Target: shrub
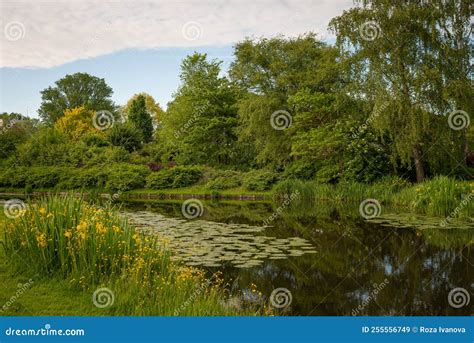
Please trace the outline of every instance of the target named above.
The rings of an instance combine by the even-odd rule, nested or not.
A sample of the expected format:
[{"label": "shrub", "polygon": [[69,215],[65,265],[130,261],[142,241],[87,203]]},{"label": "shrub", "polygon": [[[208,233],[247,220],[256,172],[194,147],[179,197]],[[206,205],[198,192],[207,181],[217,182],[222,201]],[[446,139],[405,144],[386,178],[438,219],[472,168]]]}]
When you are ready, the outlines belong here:
[{"label": "shrub", "polygon": [[145,166],[140,166],[124,164],[117,164],[108,168],[108,177],[107,179],[106,188],[111,190],[118,191],[127,191],[132,189],[143,188],[145,184],[146,176],[150,173],[149,169]]},{"label": "shrub", "polygon": [[113,145],[122,147],[128,151],[131,152],[141,148],[142,144],[143,137],[141,132],[133,124],[129,123],[123,124],[115,124],[107,133],[107,138],[109,142]]},{"label": "shrub", "polygon": [[18,167],[12,167],[10,168],[6,168],[0,171],[0,187],[5,187],[22,188],[26,186],[27,175],[26,168]]},{"label": "shrub", "polygon": [[177,188],[186,187],[197,183],[201,178],[203,173],[202,168],[196,167],[189,167],[179,166],[174,168],[164,169],[158,172],[153,173],[148,176],[146,182],[147,188],[156,189],[173,188]]},{"label": "shrub", "polygon": [[210,179],[206,185],[208,189],[215,190],[221,190],[240,187],[242,184],[242,173],[235,171],[230,170],[220,171],[214,170],[209,172],[210,173],[206,176]]},{"label": "shrub", "polygon": [[262,191],[269,190],[276,181],[277,179],[277,175],[271,171],[263,170],[255,170],[247,173],[244,177],[243,182],[243,186],[247,189],[253,191]]},{"label": "shrub", "polygon": [[30,185],[33,189],[44,188],[50,188],[54,187],[58,184],[62,176],[66,171],[67,173],[66,169],[55,167],[36,167],[27,169],[27,178],[26,183]]}]

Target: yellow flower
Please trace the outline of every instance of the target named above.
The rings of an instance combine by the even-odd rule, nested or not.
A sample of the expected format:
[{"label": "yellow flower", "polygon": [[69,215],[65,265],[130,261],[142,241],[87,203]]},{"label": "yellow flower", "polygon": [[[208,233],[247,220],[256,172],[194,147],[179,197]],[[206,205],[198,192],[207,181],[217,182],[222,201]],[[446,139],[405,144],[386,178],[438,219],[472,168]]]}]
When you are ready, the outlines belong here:
[{"label": "yellow flower", "polygon": [[53,213],[48,213],[47,218],[50,218],[54,217]]},{"label": "yellow flower", "polygon": [[105,234],[107,231],[107,229],[102,223],[98,222],[96,224],[96,232],[100,234]]},{"label": "yellow flower", "polygon": [[45,215],[46,213],[46,209],[43,207],[42,207],[38,210],[41,215]]},{"label": "yellow flower", "polygon": [[113,232],[118,233],[122,232],[121,231],[120,227],[114,225],[112,226]]},{"label": "yellow flower", "polygon": [[38,246],[38,247],[43,248],[45,248],[47,245],[46,235],[43,233],[41,234],[37,234],[36,238]]},{"label": "yellow flower", "polygon": [[135,234],[131,237],[134,239],[137,244],[140,244],[141,242],[141,240],[139,234]]},{"label": "yellow flower", "polygon": [[64,234],[66,238],[71,238],[72,236],[72,231],[70,230],[66,230]]}]

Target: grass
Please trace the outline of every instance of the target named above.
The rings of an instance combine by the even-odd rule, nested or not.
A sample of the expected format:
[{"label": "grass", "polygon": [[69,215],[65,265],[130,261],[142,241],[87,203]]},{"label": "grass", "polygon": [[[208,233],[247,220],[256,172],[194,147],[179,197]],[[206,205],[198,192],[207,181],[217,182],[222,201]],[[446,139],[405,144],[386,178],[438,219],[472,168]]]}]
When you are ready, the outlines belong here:
[{"label": "grass", "polygon": [[[34,302],[27,294],[33,294],[28,288],[8,310],[24,314],[44,314],[40,309],[42,304],[57,296],[63,300],[72,294],[77,309],[64,313],[64,307],[53,307],[50,314],[58,315],[63,314],[164,315],[245,315],[260,314],[260,309],[255,307],[239,308],[228,305],[222,278],[217,273],[209,281],[202,270],[185,266],[171,260],[172,255],[166,248],[166,243],[153,236],[137,231],[115,213],[113,208],[100,208],[73,197],[49,197],[37,201],[26,210],[19,212],[16,219],[3,219],[3,234],[2,245],[5,251],[2,260],[8,261],[8,266],[1,269],[7,280],[1,288],[1,299],[8,299],[15,294],[15,284],[31,278],[32,282],[31,290],[43,291],[43,297]],[[113,294],[114,302],[103,309],[93,308],[91,304],[94,291],[106,287],[109,294]],[[21,306],[25,301],[29,305]]]},{"label": "grass", "polygon": [[432,216],[462,218],[473,222],[474,204],[474,181],[461,181],[443,176],[433,178],[422,183],[413,185],[399,178],[385,178],[373,184],[367,184],[346,182],[333,185],[295,180],[286,180],[276,185],[273,190],[273,195],[278,198],[288,197],[293,192],[298,191],[306,199],[339,203],[350,202],[360,202],[366,199],[376,199],[382,204],[404,208],[416,213],[428,214]]}]

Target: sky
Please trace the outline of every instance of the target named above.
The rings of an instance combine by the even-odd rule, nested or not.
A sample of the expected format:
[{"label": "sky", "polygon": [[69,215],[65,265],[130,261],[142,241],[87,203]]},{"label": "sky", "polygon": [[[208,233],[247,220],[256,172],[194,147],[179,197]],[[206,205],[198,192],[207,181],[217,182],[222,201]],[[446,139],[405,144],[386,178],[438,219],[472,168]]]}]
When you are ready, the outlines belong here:
[{"label": "sky", "polygon": [[66,75],[78,72],[86,72],[105,79],[106,83],[114,89],[113,100],[120,106],[135,94],[141,92],[150,93],[164,109],[179,85],[179,72],[182,59],[195,51],[208,53],[210,58],[216,58],[223,61],[223,70],[227,69],[232,59],[233,45],[247,37],[272,37],[277,35],[296,36],[310,31],[318,33],[320,38],[328,42],[334,42],[334,37],[327,30],[328,21],[354,5],[352,0],[226,0],[221,1],[195,0],[176,1],[168,0],[136,1],[128,0],[58,0],[54,1],[36,0],[0,1],[0,21],[2,29],[0,39],[0,112],[16,112],[36,118],[41,101],[40,91]]}]

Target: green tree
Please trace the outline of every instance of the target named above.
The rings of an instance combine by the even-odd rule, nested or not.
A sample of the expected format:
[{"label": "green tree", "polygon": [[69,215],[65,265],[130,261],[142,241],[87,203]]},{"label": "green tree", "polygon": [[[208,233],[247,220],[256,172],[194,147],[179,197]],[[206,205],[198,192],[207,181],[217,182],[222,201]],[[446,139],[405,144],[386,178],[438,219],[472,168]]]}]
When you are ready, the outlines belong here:
[{"label": "green tree", "polygon": [[152,119],[147,109],[146,103],[146,99],[144,95],[138,95],[132,102],[129,108],[128,115],[128,120],[137,128],[141,131],[144,142],[150,142],[153,137],[153,126]]},{"label": "green tree", "polygon": [[63,78],[55,82],[55,86],[47,88],[41,91],[42,101],[40,108],[38,110],[39,115],[44,122],[51,126],[63,115],[65,110],[72,108],[83,107],[87,110],[98,111],[108,111],[115,113],[116,107],[111,99],[113,93],[112,88],[107,85],[105,80],[85,73],[76,73],[71,75],[67,75]]},{"label": "green tree", "polygon": [[[270,39],[248,40],[238,43],[235,49],[236,60],[231,67],[230,73],[232,80],[240,87],[239,114],[240,121],[239,134],[241,140],[252,142],[257,152],[257,162],[261,165],[269,164],[278,169],[284,168],[291,163],[298,164],[295,168],[300,170],[298,174],[307,177],[312,177],[319,166],[314,165],[321,157],[307,153],[308,145],[315,147],[319,136],[316,130],[325,125],[332,125],[335,120],[345,115],[340,102],[340,91],[343,79],[337,65],[338,51],[318,40],[314,34],[309,34],[294,38],[279,37]],[[333,164],[337,162],[328,158],[327,153],[331,151],[336,156],[337,150],[326,149],[326,154],[318,154],[318,156],[326,155],[326,161]],[[279,127],[273,118],[281,117],[283,126]],[[287,128],[282,130],[276,128]]]},{"label": "green tree", "polygon": [[0,156],[3,162],[8,157],[13,155],[20,144],[28,140],[31,135],[37,130],[38,124],[38,120],[29,118],[17,113],[7,113],[5,112],[0,114]]},{"label": "green tree", "polygon": [[465,130],[459,131],[450,130],[447,124],[448,114],[457,108],[473,111],[473,93],[467,66],[471,57],[469,50],[470,15],[473,6],[468,0],[454,1],[416,1],[363,0],[355,2],[361,6],[350,9],[332,20],[330,26],[337,33],[337,45],[340,49],[343,57],[342,63],[350,67],[351,85],[350,91],[353,96],[367,100],[368,105],[374,107],[385,102],[389,104],[373,119],[373,125],[383,135],[388,135],[393,144],[393,159],[408,167],[414,166],[417,181],[424,180],[427,169],[436,174],[436,161],[444,160],[452,169],[457,165],[465,150],[467,135]]},{"label": "green tree", "polygon": [[178,161],[182,163],[206,164],[214,166],[234,164],[238,164],[240,156],[239,147],[236,143],[237,139],[235,131],[237,124],[235,101],[235,91],[226,78],[220,76],[221,62],[207,60],[207,55],[196,53],[184,59],[182,63],[180,76],[182,84],[169,104],[166,114],[163,119],[162,139],[168,146],[168,154],[173,156]]},{"label": "green tree", "polygon": [[160,127],[162,119],[165,113],[158,102],[157,103],[152,96],[147,93],[142,92],[142,93],[135,94],[132,98],[128,100],[127,104],[121,109],[121,111],[124,117],[127,117],[134,99],[135,100],[140,96],[144,96],[145,98],[146,109],[151,116],[155,127]]}]

